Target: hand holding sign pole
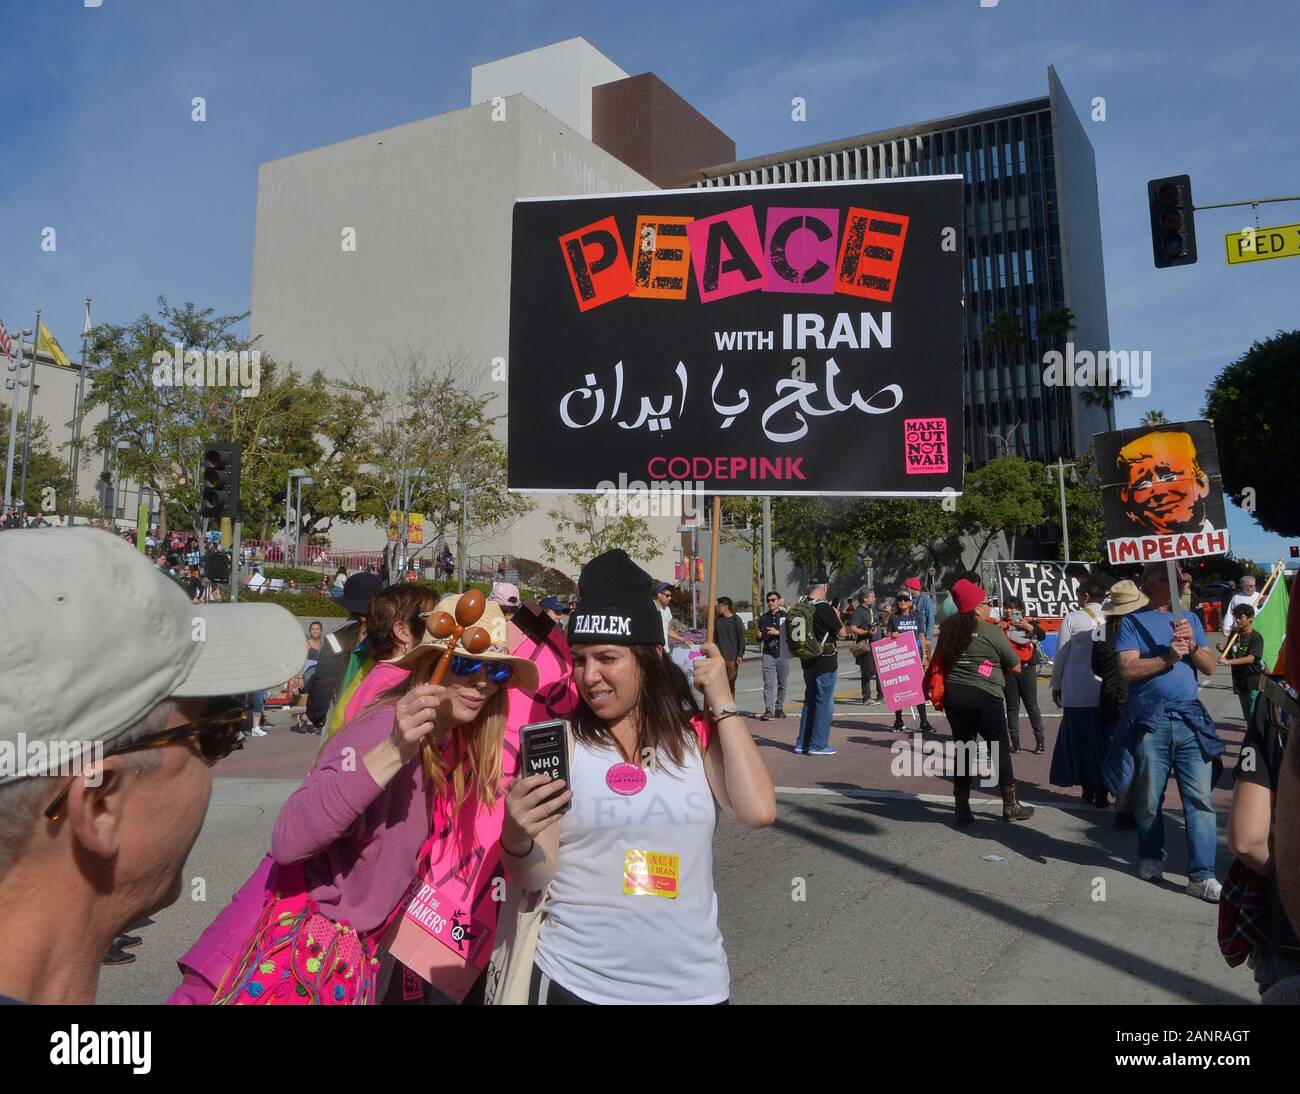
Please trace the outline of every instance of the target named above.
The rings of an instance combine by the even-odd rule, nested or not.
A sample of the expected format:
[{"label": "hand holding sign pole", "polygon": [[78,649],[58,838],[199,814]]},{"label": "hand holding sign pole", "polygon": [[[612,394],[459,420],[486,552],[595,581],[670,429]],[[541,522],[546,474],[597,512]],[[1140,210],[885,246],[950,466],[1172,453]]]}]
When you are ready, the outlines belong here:
[{"label": "hand holding sign pole", "polygon": [[[435,685],[441,685],[449,669],[458,643],[470,654],[483,653],[492,643],[491,636],[486,629],[474,625],[482,617],[486,602],[481,590],[471,589],[459,598],[454,616],[444,611],[434,612],[428,622],[428,630],[438,642],[434,643],[440,648],[440,655],[429,682]],[[434,754],[437,747],[431,734],[420,739],[421,760],[426,772],[434,770]]]}]

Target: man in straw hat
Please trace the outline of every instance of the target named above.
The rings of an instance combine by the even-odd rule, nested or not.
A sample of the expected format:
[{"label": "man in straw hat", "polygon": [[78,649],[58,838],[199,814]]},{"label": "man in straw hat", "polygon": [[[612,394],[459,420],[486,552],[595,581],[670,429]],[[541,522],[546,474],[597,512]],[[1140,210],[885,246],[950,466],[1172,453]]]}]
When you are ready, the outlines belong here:
[{"label": "man in straw hat", "polygon": [[[291,614],[274,604],[194,605],[175,582],[161,581],[146,558],[114,535],[79,526],[0,537],[0,580],[9,604],[0,617],[0,673],[8,693],[0,709],[0,753],[20,760],[0,770],[0,927],[7,944],[0,960],[0,1003],[92,1003],[102,956],[120,930],[175,902],[182,889],[182,868],[204,820],[212,785],[211,765],[237,745],[245,716],[238,697],[282,684],[301,670],[307,640]],[[95,622],[112,620],[112,640],[105,641]]]},{"label": "man in straw hat", "polygon": [[[1200,620],[1183,612],[1174,625],[1167,563],[1157,562],[1144,568],[1143,579],[1150,603],[1124,617],[1114,646],[1129,693],[1111,751],[1122,750],[1120,762],[1127,766],[1126,756],[1131,759],[1133,774],[1131,796],[1138,834],[1139,878],[1160,882],[1166,854],[1162,802],[1169,775],[1177,780],[1184,813],[1188,847],[1188,894],[1216,903],[1222,890],[1214,875],[1218,833],[1211,796],[1216,760],[1226,750],[1198,693],[1197,672],[1213,676],[1216,657],[1207,644]],[[1108,777],[1112,790],[1121,789]]]}]

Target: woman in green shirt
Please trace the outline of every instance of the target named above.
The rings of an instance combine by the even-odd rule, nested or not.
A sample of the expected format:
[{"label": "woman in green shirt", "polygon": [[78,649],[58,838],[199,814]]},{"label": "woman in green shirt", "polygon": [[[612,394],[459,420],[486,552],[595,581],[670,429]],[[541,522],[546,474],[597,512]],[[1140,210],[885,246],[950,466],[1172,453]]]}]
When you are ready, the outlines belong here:
[{"label": "woman in green shirt", "polygon": [[[1021,663],[1002,629],[988,622],[989,606],[985,590],[964,579],[955,583],[951,592],[959,612],[941,623],[935,653],[943,668],[945,710],[956,741],[973,744],[979,736],[996,746],[997,772],[1003,804],[1003,820],[1028,820],[1035,810],[1019,803],[1012,767],[1004,697],[1005,674],[1021,672]],[[971,767],[969,750],[962,750],[956,757],[954,788],[957,824],[969,824],[975,819],[970,807]]]}]

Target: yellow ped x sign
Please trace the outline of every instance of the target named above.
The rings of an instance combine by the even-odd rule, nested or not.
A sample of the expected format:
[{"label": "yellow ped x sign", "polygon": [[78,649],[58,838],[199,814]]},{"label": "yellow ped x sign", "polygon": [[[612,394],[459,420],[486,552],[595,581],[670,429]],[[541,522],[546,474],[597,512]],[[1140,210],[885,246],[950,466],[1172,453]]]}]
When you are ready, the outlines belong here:
[{"label": "yellow ped x sign", "polygon": [[1225,239],[1228,264],[1239,264],[1288,257],[1300,256],[1300,224],[1271,227],[1249,228],[1241,232],[1226,234]]}]

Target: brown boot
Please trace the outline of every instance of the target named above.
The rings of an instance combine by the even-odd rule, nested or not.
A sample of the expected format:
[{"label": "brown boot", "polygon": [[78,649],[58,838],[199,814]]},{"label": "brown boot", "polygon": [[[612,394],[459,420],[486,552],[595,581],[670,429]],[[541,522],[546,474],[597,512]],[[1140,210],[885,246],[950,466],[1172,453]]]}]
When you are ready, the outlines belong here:
[{"label": "brown boot", "polygon": [[970,807],[970,786],[954,786],[955,808],[955,815],[956,823],[960,826],[968,825],[974,822],[975,816]]},{"label": "brown boot", "polygon": [[1002,820],[1007,821],[1021,821],[1029,819],[1035,812],[1034,807],[1023,805],[1019,802],[1016,784],[1001,787],[1003,805]]}]

